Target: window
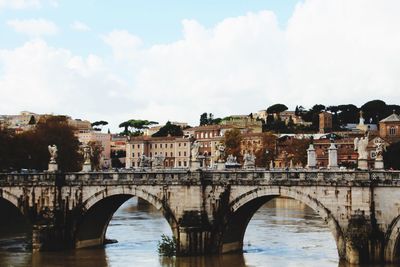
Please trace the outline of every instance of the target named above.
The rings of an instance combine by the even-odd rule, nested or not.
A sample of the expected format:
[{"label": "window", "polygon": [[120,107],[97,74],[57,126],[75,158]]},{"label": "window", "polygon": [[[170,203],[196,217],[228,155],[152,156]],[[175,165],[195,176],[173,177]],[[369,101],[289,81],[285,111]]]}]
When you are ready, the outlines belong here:
[{"label": "window", "polygon": [[178,155],[179,156],[181,156],[181,152],[179,150]]},{"label": "window", "polygon": [[173,148],[173,144],[170,144],[170,148]]},{"label": "window", "polygon": [[184,166],[186,167],[187,166],[187,162],[185,160],[184,162]]},{"label": "window", "polygon": [[389,131],[389,135],[396,135],[396,128],[392,126],[393,127],[390,127]]},{"label": "window", "polygon": [[150,157],[152,157],[152,152],[150,152]]},{"label": "window", "polygon": [[157,144],[153,145],[156,147],[154,148],[157,148]]},{"label": "window", "polygon": [[173,152],[170,152],[170,156],[173,157]]},{"label": "window", "polygon": [[183,166],[182,165],[181,161],[179,161],[178,164],[179,167]]},{"label": "window", "polygon": [[181,143],[178,143],[178,146],[181,147]]},{"label": "window", "polygon": [[152,148],[152,144],[149,145],[150,149]]},{"label": "window", "polygon": [[185,146],[188,144],[184,143],[184,147]]},{"label": "window", "polygon": [[187,153],[186,155],[186,151],[184,151],[184,155],[186,158]]}]

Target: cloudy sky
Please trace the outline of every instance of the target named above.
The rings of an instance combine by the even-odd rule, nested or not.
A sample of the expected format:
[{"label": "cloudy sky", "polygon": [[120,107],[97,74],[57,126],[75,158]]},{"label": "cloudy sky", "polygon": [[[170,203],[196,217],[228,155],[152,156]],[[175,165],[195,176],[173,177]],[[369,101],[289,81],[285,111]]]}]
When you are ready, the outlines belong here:
[{"label": "cloudy sky", "polygon": [[197,124],[201,112],[212,112],[217,118],[233,114],[249,114],[281,101],[293,109],[298,104],[308,108],[315,103],[328,104],[354,103],[360,105],[371,99],[381,99],[391,104],[400,104],[400,0],[204,0],[200,1],[164,0],[115,0],[111,1],[89,0],[0,0],[0,114],[16,114],[23,110],[39,113],[67,114],[77,118],[109,121],[113,130],[124,120],[136,118],[154,120],[163,123],[168,120]]}]

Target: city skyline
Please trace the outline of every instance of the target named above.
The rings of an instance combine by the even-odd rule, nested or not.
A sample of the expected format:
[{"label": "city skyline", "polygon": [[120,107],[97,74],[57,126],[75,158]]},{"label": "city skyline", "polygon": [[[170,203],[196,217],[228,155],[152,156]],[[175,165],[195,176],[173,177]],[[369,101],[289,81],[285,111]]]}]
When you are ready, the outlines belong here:
[{"label": "city skyline", "polygon": [[352,103],[359,105],[369,100],[378,98],[393,104],[399,103],[398,87],[400,79],[396,74],[400,61],[398,54],[400,38],[397,28],[398,20],[396,13],[400,4],[395,1],[322,1],[318,0],[298,1],[268,1],[224,2],[212,5],[210,1],[203,5],[171,3],[167,5],[159,1],[144,3],[120,1],[111,5],[95,1],[79,2],[29,0],[13,1],[2,0],[0,4],[0,33],[4,37],[0,46],[0,85],[3,102],[0,108],[0,114],[16,114],[22,110],[43,113],[67,114],[77,118],[110,121],[114,130],[121,121],[133,118],[151,119],[162,123],[168,120],[185,121],[195,125],[201,112],[211,112],[217,117],[227,114],[246,114],[250,111],[256,111],[278,102],[285,102],[291,110],[297,105]]}]

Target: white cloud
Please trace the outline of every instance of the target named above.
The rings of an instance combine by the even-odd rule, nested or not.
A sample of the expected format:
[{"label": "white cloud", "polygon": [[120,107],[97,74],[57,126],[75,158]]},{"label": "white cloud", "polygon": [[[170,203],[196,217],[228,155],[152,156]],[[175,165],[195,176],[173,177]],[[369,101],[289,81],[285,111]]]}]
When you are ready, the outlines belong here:
[{"label": "white cloud", "polygon": [[16,20],[11,20],[7,21],[7,25],[14,29],[16,32],[25,34],[31,36],[36,37],[44,35],[53,35],[57,33],[58,33],[58,27],[53,22],[43,19],[30,19],[22,20],[14,19]]},{"label": "white cloud", "polygon": [[42,6],[44,2],[48,2],[51,6],[56,7],[58,6],[58,1],[56,0],[49,0],[45,1],[41,0],[0,0],[0,9],[4,8],[15,9],[35,8],[38,8]]},{"label": "white cloud", "polygon": [[102,36],[103,41],[112,48],[113,54],[116,59],[121,60],[128,59],[132,59],[135,57],[135,53],[142,43],[140,38],[131,34],[125,30],[115,30],[105,35]]},{"label": "white cloud", "polygon": [[77,31],[84,32],[90,31],[91,30],[89,26],[84,23],[80,21],[75,21],[71,24],[71,28]]},{"label": "white cloud", "polygon": [[379,98],[391,103],[400,104],[400,76],[397,72],[400,68],[400,17],[396,13],[400,8],[400,2],[392,0],[307,0],[297,6],[286,28],[280,28],[273,12],[249,13],[239,17],[225,19],[213,27],[207,28],[193,20],[183,20],[183,38],[174,42],[145,47],[139,37],[123,30],[113,31],[101,37],[111,47],[112,55],[80,57],[67,50],[52,47],[41,41],[32,41],[14,50],[0,50],[0,85],[3,103],[0,107],[0,113],[11,113],[26,109],[39,112],[49,111],[96,119],[105,119],[117,124],[127,118],[144,118],[163,122],[169,119],[197,123],[200,113],[207,111],[219,116],[242,113],[247,114],[280,101],[292,107],[298,105],[354,103],[359,105],[369,100]]}]

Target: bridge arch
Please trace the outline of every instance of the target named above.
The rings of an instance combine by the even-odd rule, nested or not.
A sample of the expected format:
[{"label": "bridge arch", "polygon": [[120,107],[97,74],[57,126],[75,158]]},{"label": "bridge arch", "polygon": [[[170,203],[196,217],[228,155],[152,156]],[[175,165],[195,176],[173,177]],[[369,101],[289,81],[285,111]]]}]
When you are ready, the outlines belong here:
[{"label": "bridge arch", "polygon": [[326,207],[319,201],[302,192],[289,187],[259,187],[239,195],[229,204],[230,212],[222,239],[222,252],[237,251],[241,251],[243,248],[243,240],[247,226],[253,216],[259,208],[267,202],[277,197],[285,197],[297,200],[305,204],[314,210],[326,222],[334,237],[340,258],[345,258],[346,247],[343,233],[337,221]]},{"label": "bridge arch", "polygon": [[23,213],[23,211],[24,210],[20,209],[19,201],[19,198],[15,195],[5,190],[1,189],[0,192],[0,199],[2,198],[10,203]]},{"label": "bridge arch", "polygon": [[161,211],[171,227],[173,234],[176,220],[172,213],[163,203],[161,199],[142,188],[138,187],[121,187],[107,188],[95,193],[84,201],[81,206],[77,215],[78,218],[76,222],[74,238],[73,242],[76,248],[80,248],[101,245],[105,243],[105,236],[107,228],[112,217],[115,212],[124,202],[133,197],[138,197],[146,201],[156,208],[156,209]]},{"label": "bridge arch", "polygon": [[398,217],[394,219],[389,228],[387,232],[386,244],[385,249],[385,260],[389,262],[399,262],[400,260],[400,216],[398,216]]}]

